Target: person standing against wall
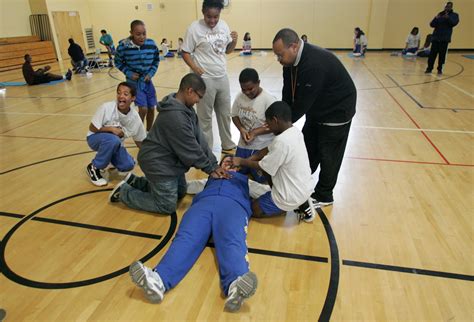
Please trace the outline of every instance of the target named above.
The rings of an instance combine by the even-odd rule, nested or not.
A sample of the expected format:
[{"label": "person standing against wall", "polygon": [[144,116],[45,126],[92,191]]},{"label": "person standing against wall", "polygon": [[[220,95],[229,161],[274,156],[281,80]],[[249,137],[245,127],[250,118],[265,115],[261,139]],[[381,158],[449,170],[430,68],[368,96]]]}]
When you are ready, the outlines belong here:
[{"label": "person standing against wall", "polygon": [[187,65],[191,68],[193,72],[201,76],[205,81],[207,90],[205,95],[197,105],[197,114],[199,118],[200,126],[211,149],[213,148],[212,114],[215,110],[222,149],[227,151],[235,148],[236,144],[232,141],[230,129],[231,115],[231,101],[229,81],[227,76],[226,65],[227,64],[226,55],[230,53],[234,50],[237,43],[238,35],[236,31],[231,32],[226,22],[220,19],[220,15],[223,5],[222,0],[204,0],[202,6],[203,19],[195,21],[189,26],[185,36],[182,48],[182,56]]},{"label": "person standing against wall", "polygon": [[278,32],[273,41],[273,50],[278,60],[283,66],[283,82],[282,99],[292,107],[292,121],[295,122],[305,114],[307,120],[302,130],[304,138],[312,172],[320,166],[319,180],[312,194],[313,202],[320,207],[333,204],[333,192],[342,162],[349,134],[352,119],[355,114],[357,92],[354,84],[349,74],[339,59],[332,53],[322,48],[303,42],[294,30],[286,28]]},{"label": "person standing against wall", "polygon": [[439,55],[438,60],[438,68],[437,66],[438,75],[442,75],[442,69],[444,64],[448,46],[451,40],[453,29],[459,22],[459,15],[453,11],[453,2],[447,2],[443,11],[437,14],[433,19],[429,25],[434,28],[432,36],[432,42],[430,54],[428,61],[428,65],[425,73],[431,73],[437,56]]}]

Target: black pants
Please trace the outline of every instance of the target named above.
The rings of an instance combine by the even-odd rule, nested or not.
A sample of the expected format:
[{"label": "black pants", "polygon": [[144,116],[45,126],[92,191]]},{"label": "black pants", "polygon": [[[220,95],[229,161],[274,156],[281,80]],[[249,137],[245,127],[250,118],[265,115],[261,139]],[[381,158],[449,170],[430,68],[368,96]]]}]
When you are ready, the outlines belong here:
[{"label": "black pants", "polygon": [[435,60],[436,60],[436,57],[439,53],[438,61],[438,65],[437,69],[438,71],[442,71],[443,66],[445,62],[446,55],[448,47],[449,42],[445,42],[433,41],[431,47],[430,55],[429,56],[428,61],[428,65],[427,70],[430,71],[433,69]]},{"label": "black pants", "polygon": [[59,75],[52,74],[46,73],[46,74],[35,76],[32,84],[29,85],[34,85],[48,83],[52,81],[59,80],[63,79],[63,77]]},{"label": "black pants", "polygon": [[336,184],[338,175],[342,162],[349,134],[351,123],[339,126],[329,126],[317,124],[311,124],[305,123],[302,131],[303,133],[312,172],[314,173],[320,165],[320,170],[319,179],[314,191],[313,197],[322,202],[333,202],[333,190]]}]

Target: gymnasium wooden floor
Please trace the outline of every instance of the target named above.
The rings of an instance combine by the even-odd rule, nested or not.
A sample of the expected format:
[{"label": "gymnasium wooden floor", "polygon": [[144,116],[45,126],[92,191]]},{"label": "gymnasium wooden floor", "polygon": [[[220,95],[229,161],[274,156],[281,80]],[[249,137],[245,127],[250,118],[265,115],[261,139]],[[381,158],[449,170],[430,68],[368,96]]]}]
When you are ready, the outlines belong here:
[{"label": "gymnasium wooden floor", "polygon": [[[258,292],[235,314],[223,312],[224,299],[220,293],[217,269],[212,246],[206,249],[186,278],[157,305],[147,303],[141,291],[131,283],[126,269],[133,260],[141,259],[153,267],[165,252],[184,212],[192,201],[190,195],[180,204],[177,216],[155,215],[109,204],[107,198],[109,191],[121,178],[111,173],[111,185],[101,189],[92,185],[85,174],[85,168],[93,156],[84,140],[90,119],[100,104],[115,98],[115,87],[123,75],[113,68],[94,73],[91,79],[75,76],[71,82],[30,87],[9,87],[0,95],[0,265],[0,307],[7,311],[7,321],[139,321],[286,321],[413,320],[474,321],[473,189],[474,89],[474,61],[450,52],[443,76],[425,75],[426,59],[409,60],[390,56],[388,52],[369,52],[365,59],[352,59],[344,52],[336,52],[351,74],[358,89],[357,111],[335,193],[335,205],[322,210],[314,223],[298,223],[293,213],[281,218],[251,221],[248,234],[251,268],[259,278]],[[263,87],[281,98],[281,67],[271,52],[257,53],[252,57],[230,56],[228,66],[233,99],[239,90],[238,75],[248,65],[259,70]],[[160,98],[176,89],[180,79],[188,70],[183,61],[176,58],[163,61],[154,80]],[[21,72],[0,73],[0,81],[22,81]],[[187,178],[202,178],[203,174],[192,169]],[[65,64],[52,65],[54,71],[65,70]],[[233,128],[234,140],[239,133]],[[130,148],[135,156],[138,149]]]}]

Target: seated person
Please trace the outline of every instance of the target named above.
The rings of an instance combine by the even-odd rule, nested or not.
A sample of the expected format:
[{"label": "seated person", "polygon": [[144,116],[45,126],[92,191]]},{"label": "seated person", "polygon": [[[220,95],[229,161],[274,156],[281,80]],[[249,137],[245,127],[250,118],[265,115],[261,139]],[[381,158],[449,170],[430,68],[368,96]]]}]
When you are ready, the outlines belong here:
[{"label": "seated person", "polygon": [[419,29],[418,27],[414,27],[411,32],[408,36],[406,40],[406,45],[402,52],[403,55],[416,55],[420,45],[420,38]]},{"label": "seated person", "polygon": [[77,45],[71,37],[68,41],[69,41],[70,45],[68,49],[68,53],[71,58],[71,63],[76,73],[79,73],[87,71],[88,66],[88,62],[85,56],[81,47],[78,44]]},{"label": "seated person", "polygon": [[[274,136],[270,130],[265,126],[265,111],[276,99],[270,94],[260,87],[260,83],[259,76],[256,70],[252,68],[246,68],[239,74],[239,82],[242,90],[235,99],[231,111],[232,121],[240,132],[240,138],[235,156],[243,158],[247,158],[256,153],[260,150],[267,147],[273,140]],[[246,174],[250,172],[254,180],[261,183],[266,181],[266,178],[256,170],[242,167],[240,172]]]},{"label": "seated person", "polygon": [[130,171],[134,168],[135,162],[133,158],[127,151],[123,144],[124,140],[131,136],[139,149],[146,136],[146,132],[137,111],[130,106],[135,99],[136,93],[135,85],[125,82],[121,82],[117,87],[116,101],[106,102],[98,109],[89,126],[89,131],[87,137],[87,142],[90,148],[98,152],[91,163],[87,166],[86,171],[89,176],[92,183],[97,186],[104,186],[108,184],[107,180],[102,177],[101,170],[103,170],[111,163],[120,172],[126,172]]},{"label": "seated person", "polygon": [[252,55],[252,50],[250,33],[248,32],[246,32],[243,39],[243,45],[241,53],[241,55]]},{"label": "seated person", "polygon": [[131,266],[129,270],[132,281],[144,290],[145,295],[150,302],[158,303],[163,300],[165,292],[175,287],[185,276],[193,266],[205,248],[211,235],[214,241],[219,271],[221,288],[226,297],[225,306],[226,311],[234,312],[240,309],[244,300],[250,297],[255,293],[257,286],[257,276],[249,270],[248,255],[248,250],[246,242],[247,228],[251,213],[249,194],[248,179],[245,175],[232,171],[232,160],[231,156],[225,156],[221,162],[221,166],[232,176],[228,179],[221,179],[210,177],[204,190],[195,196],[190,207],[184,214],[175,237],[172,242],[170,247],[159,263],[152,270],[136,260]]},{"label": "seated person", "polygon": [[354,45],[353,52],[354,56],[364,56],[367,49],[368,42],[364,32],[358,27],[357,26],[354,30],[354,35],[355,33],[354,40]]},{"label": "seated person", "polygon": [[430,53],[432,34],[428,34],[426,37],[425,42],[422,48],[417,52],[417,56],[422,57],[429,57]]},{"label": "seated person", "polygon": [[172,47],[172,41],[169,45],[166,38],[163,38],[161,43],[161,47],[162,55],[165,57],[174,57],[174,53],[170,52],[169,49],[170,48]]},{"label": "seated person", "polygon": [[235,166],[244,166],[263,171],[271,176],[272,190],[252,202],[252,212],[254,217],[264,217],[282,215],[291,210],[298,209],[298,212],[303,212],[302,219],[308,222],[313,221],[316,213],[311,197],[315,183],[312,177],[308,156],[301,131],[292,125],[291,110],[290,106],[281,100],[270,105],[265,112],[266,124],[275,136],[270,145],[247,159],[234,157],[233,162]]},{"label": "seated person", "polygon": [[25,62],[22,67],[23,75],[25,80],[28,85],[35,85],[39,84],[48,83],[52,81],[60,80],[64,79],[71,80],[72,74],[71,69],[63,76],[47,72],[52,68],[48,65],[43,68],[40,68],[35,71],[31,65],[32,59],[30,55],[26,54],[24,57]]}]

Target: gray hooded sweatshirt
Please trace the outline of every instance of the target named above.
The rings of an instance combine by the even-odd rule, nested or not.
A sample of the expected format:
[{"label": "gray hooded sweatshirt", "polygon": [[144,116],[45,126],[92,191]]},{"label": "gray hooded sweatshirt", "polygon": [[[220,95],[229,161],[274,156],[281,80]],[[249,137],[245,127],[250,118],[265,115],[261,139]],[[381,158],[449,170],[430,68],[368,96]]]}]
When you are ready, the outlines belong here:
[{"label": "gray hooded sweatshirt", "polygon": [[138,161],[140,166],[148,180],[153,181],[169,180],[185,173],[192,167],[199,169],[209,174],[218,167],[216,159],[208,145],[199,126],[197,115],[194,108],[189,108],[176,99],[176,94],[174,93],[165,97],[161,102],[158,109],[159,113],[138,154]]}]

